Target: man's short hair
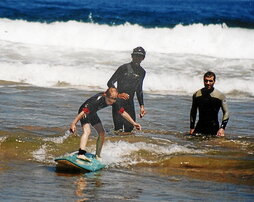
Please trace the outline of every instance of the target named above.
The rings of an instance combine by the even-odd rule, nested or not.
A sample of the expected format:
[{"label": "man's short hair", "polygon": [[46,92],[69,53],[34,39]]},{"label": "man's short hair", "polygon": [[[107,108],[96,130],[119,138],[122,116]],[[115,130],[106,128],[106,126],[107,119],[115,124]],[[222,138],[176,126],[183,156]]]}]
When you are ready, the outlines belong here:
[{"label": "man's short hair", "polygon": [[214,72],[209,71],[205,73],[203,78],[208,77],[214,77],[214,82],[216,80],[216,76]]}]

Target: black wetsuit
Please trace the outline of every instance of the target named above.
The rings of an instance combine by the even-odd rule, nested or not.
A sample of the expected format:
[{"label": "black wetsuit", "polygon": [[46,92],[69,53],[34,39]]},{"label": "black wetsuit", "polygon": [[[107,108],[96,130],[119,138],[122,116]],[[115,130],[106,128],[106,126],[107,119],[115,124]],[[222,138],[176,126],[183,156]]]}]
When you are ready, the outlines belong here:
[{"label": "black wetsuit", "polygon": [[[86,113],[86,117],[82,118],[80,121],[82,126],[87,123],[89,123],[93,126],[99,123],[101,123],[101,121],[97,114],[97,111],[111,105],[107,105],[105,100],[105,96],[103,96],[103,92],[101,93],[99,93],[93,96],[83,103],[79,109],[78,113],[81,113],[79,112],[83,111]],[[124,108],[121,108],[118,101],[121,99],[117,99],[117,101],[111,106],[114,106],[118,112],[123,112]]]},{"label": "black wetsuit", "polygon": [[[226,126],[229,118],[229,115],[228,108],[225,96],[222,93],[215,89],[208,90],[204,88],[203,88],[194,93],[193,98],[192,106],[190,116],[190,128],[192,129],[196,128],[195,129],[193,133],[198,133],[208,135],[216,135],[220,127],[224,129],[225,129]],[[220,108],[222,108],[223,114],[221,126],[219,126],[218,115]],[[197,127],[195,127],[195,123],[197,111],[197,108],[199,111],[199,120],[196,126]]]},{"label": "black wetsuit", "polygon": [[[119,93],[126,93],[130,96],[128,100],[122,100],[124,99],[119,100],[120,104],[125,110],[131,116],[134,121],[136,120],[134,104],[134,98],[135,92],[136,92],[139,105],[144,105],[143,96],[143,89],[142,91],[143,81],[146,73],[144,69],[140,66],[136,66],[132,63],[128,63],[121,66],[115,72],[107,83],[108,87],[115,87],[115,82],[117,82],[117,88]],[[123,131],[128,132],[132,131],[134,126],[124,119],[117,113],[117,109],[113,106],[112,108],[112,112],[115,130],[125,129]]]}]

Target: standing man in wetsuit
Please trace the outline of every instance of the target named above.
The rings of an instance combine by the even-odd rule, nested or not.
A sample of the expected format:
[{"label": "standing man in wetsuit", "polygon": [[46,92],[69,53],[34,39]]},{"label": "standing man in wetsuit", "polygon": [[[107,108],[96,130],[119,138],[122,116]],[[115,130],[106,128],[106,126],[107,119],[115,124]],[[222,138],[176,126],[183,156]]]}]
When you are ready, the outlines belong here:
[{"label": "standing man in wetsuit", "polygon": [[72,122],[70,126],[70,131],[74,133],[76,130],[76,125],[79,120],[82,126],[83,132],[80,142],[80,146],[77,158],[84,159],[82,160],[91,161],[85,156],[86,150],[85,150],[89,135],[91,134],[90,123],[94,127],[98,134],[99,135],[97,140],[96,149],[96,158],[99,159],[105,136],[105,131],[98,115],[97,116],[97,111],[111,105],[115,107],[120,115],[129,122],[139,130],[141,129],[140,124],[136,123],[125,110],[120,104],[119,106],[118,92],[116,88],[110,88],[105,92],[99,93],[93,96],[83,103],[79,109],[78,114]]},{"label": "standing man in wetsuit", "polygon": [[[145,50],[141,47],[136,47],[138,48],[133,49],[132,57],[132,61],[119,67],[107,83],[108,87],[115,87],[115,83],[117,82],[117,88],[120,93],[126,93],[120,101],[120,103],[132,118],[134,121],[136,120],[134,104],[134,96],[136,91],[137,98],[140,106],[140,117],[142,118],[146,112],[144,107],[143,94],[143,81],[146,73],[144,69],[140,65],[144,59],[146,54]],[[114,129],[117,131],[131,132],[133,129],[133,125],[132,125],[121,117],[114,106],[112,108],[112,112],[114,124]]]},{"label": "standing man in wetsuit", "polygon": [[[204,85],[205,87],[201,89],[194,93],[190,115],[190,134],[197,134],[211,135],[224,136],[225,128],[229,119],[229,115],[228,106],[226,101],[226,97],[220,92],[213,87],[216,79],[216,75],[212,72],[206,72],[203,77],[204,81]],[[221,107],[223,113],[221,125],[219,127],[218,114]],[[195,123],[197,111],[197,108],[199,111],[199,120],[195,128]]]}]

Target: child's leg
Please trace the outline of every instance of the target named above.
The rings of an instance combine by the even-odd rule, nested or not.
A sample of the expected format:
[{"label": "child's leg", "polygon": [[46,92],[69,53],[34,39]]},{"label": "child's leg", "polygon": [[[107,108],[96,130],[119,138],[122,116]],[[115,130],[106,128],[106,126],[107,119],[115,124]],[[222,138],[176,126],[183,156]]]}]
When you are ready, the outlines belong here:
[{"label": "child's leg", "polygon": [[101,152],[105,137],[105,131],[101,123],[99,123],[93,126],[96,130],[98,134],[98,137],[96,147],[96,156],[100,157]]},{"label": "child's leg", "polygon": [[90,161],[90,159],[86,158],[84,154],[86,153],[86,150],[85,150],[88,140],[89,136],[91,132],[91,129],[89,124],[87,123],[83,125],[83,133],[81,137],[80,143],[80,147],[78,155],[78,157],[76,157],[81,159]]}]

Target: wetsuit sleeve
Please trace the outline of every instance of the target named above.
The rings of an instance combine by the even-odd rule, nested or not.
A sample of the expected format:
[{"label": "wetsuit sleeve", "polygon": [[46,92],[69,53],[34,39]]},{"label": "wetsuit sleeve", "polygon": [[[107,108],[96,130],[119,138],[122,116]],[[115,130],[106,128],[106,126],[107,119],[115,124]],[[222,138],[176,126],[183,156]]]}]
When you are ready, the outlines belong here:
[{"label": "wetsuit sleeve", "polygon": [[96,106],[94,106],[98,103],[95,102],[91,102],[93,103],[88,103],[83,106],[82,111],[87,115],[91,113],[97,112],[96,111]]},{"label": "wetsuit sleeve", "polygon": [[145,71],[142,79],[141,79],[137,87],[136,92],[137,98],[140,106],[143,105],[144,105],[143,94],[143,81],[145,77],[145,73],[146,75]]},{"label": "wetsuit sleeve", "polygon": [[121,114],[126,110],[122,107],[118,110],[119,114]]},{"label": "wetsuit sleeve", "polygon": [[82,110],[85,114],[89,114],[90,113],[90,109],[88,107],[84,107]]},{"label": "wetsuit sleeve", "polygon": [[192,105],[190,113],[190,128],[193,129],[195,128],[195,124],[197,112],[196,96],[196,92],[193,96],[192,101]]},{"label": "wetsuit sleeve", "polygon": [[223,113],[222,119],[221,128],[225,129],[229,119],[229,113],[228,106],[225,96],[222,100],[222,106],[221,106]]},{"label": "wetsuit sleeve", "polygon": [[120,106],[118,99],[117,102],[116,101],[113,105],[118,113],[121,114],[125,111],[124,107]]},{"label": "wetsuit sleeve", "polygon": [[115,72],[109,80],[107,84],[107,85],[109,88],[112,87],[116,88],[115,84],[118,79],[119,81],[119,79],[122,74],[122,66],[120,66]]}]

